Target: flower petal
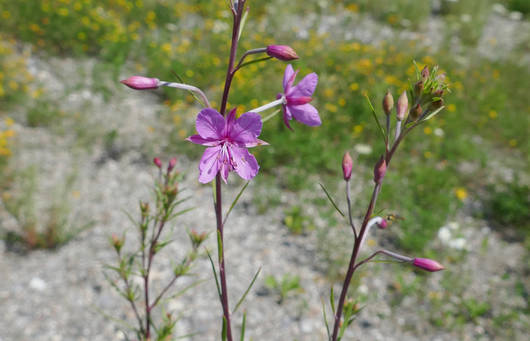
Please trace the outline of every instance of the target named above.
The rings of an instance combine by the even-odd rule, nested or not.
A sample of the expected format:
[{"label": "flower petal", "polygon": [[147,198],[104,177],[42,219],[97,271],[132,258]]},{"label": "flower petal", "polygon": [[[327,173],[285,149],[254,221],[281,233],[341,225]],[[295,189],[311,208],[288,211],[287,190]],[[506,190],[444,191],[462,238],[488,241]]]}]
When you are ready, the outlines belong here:
[{"label": "flower petal", "polygon": [[228,133],[229,136],[232,141],[240,145],[244,145],[248,143],[254,143],[261,132],[262,126],[261,116],[258,113],[249,112],[242,115],[235,122]]},{"label": "flower petal", "polygon": [[202,157],[199,164],[199,182],[203,183],[207,183],[213,180],[218,172],[220,168],[220,158],[221,146],[206,148]]},{"label": "flower petal", "polygon": [[285,93],[289,92],[291,88],[295,78],[298,71],[294,71],[292,66],[290,64],[286,67],[284,75],[283,82],[284,93]]},{"label": "flower petal", "polygon": [[317,126],[321,125],[321,120],[318,113],[317,109],[310,104],[304,104],[306,105],[288,106],[288,108],[292,114],[295,119],[300,122],[309,126]]},{"label": "flower petal", "polygon": [[219,140],[215,139],[207,139],[203,138],[199,135],[193,135],[185,139],[193,143],[202,145],[207,146],[217,146],[220,142]]},{"label": "flower petal", "polygon": [[230,148],[232,159],[235,169],[235,170],[240,177],[246,180],[249,180],[256,176],[259,170],[259,166],[254,156],[248,152],[249,151],[245,148],[235,146],[231,146]]},{"label": "flower petal", "polygon": [[290,111],[288,106],[287,105],[283,105],[283,113],[284,111],[283,118],[284,122],[287,127],[288,128],[292,131],[293,130],[291,126],[290,125],[289,121],[292,119],[292,115]]},{"label": "flower petal", "polygon": [[311,97],[314,92],[318,82],[318,75],[315,73],[311,73],[306,76],[295,86],[291,88],[289,93],[285,93],[287,97]]},{"label": "flower petal", "polygon": [[205,139],[210,139],[212,140],[221,138],[223,131],[225,127],[225,120],[222,115],[213,109],[209,108],[201,110],[198,115],[196,121],[196,129],[200,136]]}]

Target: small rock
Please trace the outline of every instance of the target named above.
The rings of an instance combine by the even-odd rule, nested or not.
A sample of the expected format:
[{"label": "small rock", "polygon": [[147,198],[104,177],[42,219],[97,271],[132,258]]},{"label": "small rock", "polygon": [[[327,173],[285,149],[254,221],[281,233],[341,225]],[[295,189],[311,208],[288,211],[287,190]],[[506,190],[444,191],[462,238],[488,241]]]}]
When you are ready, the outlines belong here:
[{"label": "small rock", "polygon": [[38,277],[33,277],[35,278],[32,278],[29,284],[29,287],[34,290],[36,291],[40,291],[41,292],[45,290],[47,286],[47,283],[42,279]]}]

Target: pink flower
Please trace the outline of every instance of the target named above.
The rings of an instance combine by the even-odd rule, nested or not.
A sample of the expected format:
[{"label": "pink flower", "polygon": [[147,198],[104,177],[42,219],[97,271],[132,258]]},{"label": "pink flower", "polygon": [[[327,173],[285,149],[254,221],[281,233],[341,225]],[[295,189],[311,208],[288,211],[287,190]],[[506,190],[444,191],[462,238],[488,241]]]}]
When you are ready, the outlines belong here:
[{"label": "pink flower", "polygon": [[427,271],[434,272],[442,270],[444,270],[443,266],[437,262],[433,260],[425,258],[414,258],[413,263],[413,265],[417,267]]},{"label": "pink flower", "polygon": [[297,59],[299,58],[295,51],[289,46],[285,45],[270,45],[266,47],[266,52],[269,56],[277,59],[283,61],[288,61],[292,60]]},{"label": "pink flower", "polygon": [[198,135],[190,136],[187,140],[196,144],[207,146],[199,164],[199,181],[202,183],[207,183],[213,180],[219,171],[221,176],[226,183],[230,171],[234,171],[242,178],[248,180],[252,179],[258,172],[259,166],[254,156],[248,152],[247,148],[253,147],[267,143],[256,138],[261,134],[262,125],[261,118],[259,114],[251,112],[246,113],[237,119],[235,116],[236,109],[231,110],[226,119],[219,113],[213,109],[208,108],[202,110],[198,115],[196,121],[196,128]]},{"label": "pink flower", "polygon": [[123,84],[133,89],[138,90],[156,89],[158,88],[160,84],[159,80],[155,78],[151,78],[140,76],[132,76],[128,78],[128,79],[120,81]]},{"label": "pink flower", "polygon": [[349,181],[351,177],[353,165],[353,161],[349,152],[346,152],[343,157],[342,164],[343,176],[345,181]]},{"label": "pink flower", "polygon": [[317,109],[308,103],[313,99],[311,97],[315,90],[318,81],[318,77],[316,73],[312,73],[306,76],[294,87],[293,84],[298,71],[294,71],[291,65],[287,65],[285,72],[283,82],[284,94],[279,94],[277,98],[285,97],[285,103],[283,106],[284,113],[283,118],[287,127],[292,130],[290,126],[289,121],[293,118],[300,122],[309,126],[318,126],[322,124]]}]

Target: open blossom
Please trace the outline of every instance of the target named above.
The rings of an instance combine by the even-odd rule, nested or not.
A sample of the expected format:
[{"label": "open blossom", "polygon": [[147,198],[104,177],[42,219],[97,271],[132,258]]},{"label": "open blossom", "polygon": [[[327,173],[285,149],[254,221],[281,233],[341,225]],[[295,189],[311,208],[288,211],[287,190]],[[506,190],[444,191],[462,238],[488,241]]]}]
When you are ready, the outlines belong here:
[{"label": "open blossom", "polygon": [[285,102],[283,105],[283,109],[284,113],[283,118],[286,125],[289,129],[293,129],[290,126],[289,121],[293,118],[298,121],[309,126],[318,126],[322,124],[317,109],[309,103],[312,99],[312,95],[318,82],[318,77],[316,73],[312,73],[306,76],[294,87],[293,84],[298,71],[294,71],[291,65],[287,65],[285,72],[283,82],[284,93],[278,95],[278,98],[285,97]]},{"label": "open blossom", "polygon": [[261,134],[262,125],[261,118],[259,114],[251,112],[245,113],[236,120],[235,114],[236,110],[234,109],[229,113],[226,119],[218,112],[213,109],[208,108],[203,110],[197,115],[196,124],[197,135],[190,136],[187,140],[196,144],[207,146],[199,164],[199,181],[202,183],[207,183],[213,180],[219,171],[222,178],[226,183],[230,171],[234,171],[242,178],[248,180],[252,179],[258,172],[259,166],[254,156],[248,152],[247,148],[253,147],[267,143],[256,138]]}]

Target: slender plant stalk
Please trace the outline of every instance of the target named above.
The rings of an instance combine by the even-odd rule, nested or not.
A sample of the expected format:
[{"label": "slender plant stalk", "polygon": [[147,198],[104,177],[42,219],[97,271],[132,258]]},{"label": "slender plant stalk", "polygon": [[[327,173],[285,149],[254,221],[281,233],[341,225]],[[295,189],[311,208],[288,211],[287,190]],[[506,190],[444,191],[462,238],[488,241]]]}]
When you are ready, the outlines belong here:
[{"label": "slender plant stalk", "polygon": [[[382,186],[382,182],[374,185],[374,188],[370,202],[366,212],[358,235],[355,240],[348,268],[347,274],[346,274],[334,319],[334,326],[331,341],[336,341],[337,339],[342,315],[347,293],[349,287],[354,273],[357,268],[362,263],[357,263],[357,260],[364,236],[367,231],[367,226],[376,204],[377,198]],[[402,132],[396,140],[391,149],[386,151],[385,160],[388,167],[394,153],[402,140],[405,136],[414,126]]]},{"label": "slender plant stalk", "polygon": [[[215,179],[215,185],[216,191],[215,204],[216,222],[220,248],[218,251],[219,272],[221,288],[221,304],[222,302],[224,324],[226,325],[226,336],[228,341],[232,341],[232,336],[230,314],[226,276],[224,253],[223,223],[222,212],[222,197],[221,176],[219,172]],[[225,116],[229,93],[233,77],[236,70],[234,67],[238,43],[240,25],[245,4],[245,0],[240,0],[233,12],[233,27],[230,54],[220,110],[221,115]]]}]

